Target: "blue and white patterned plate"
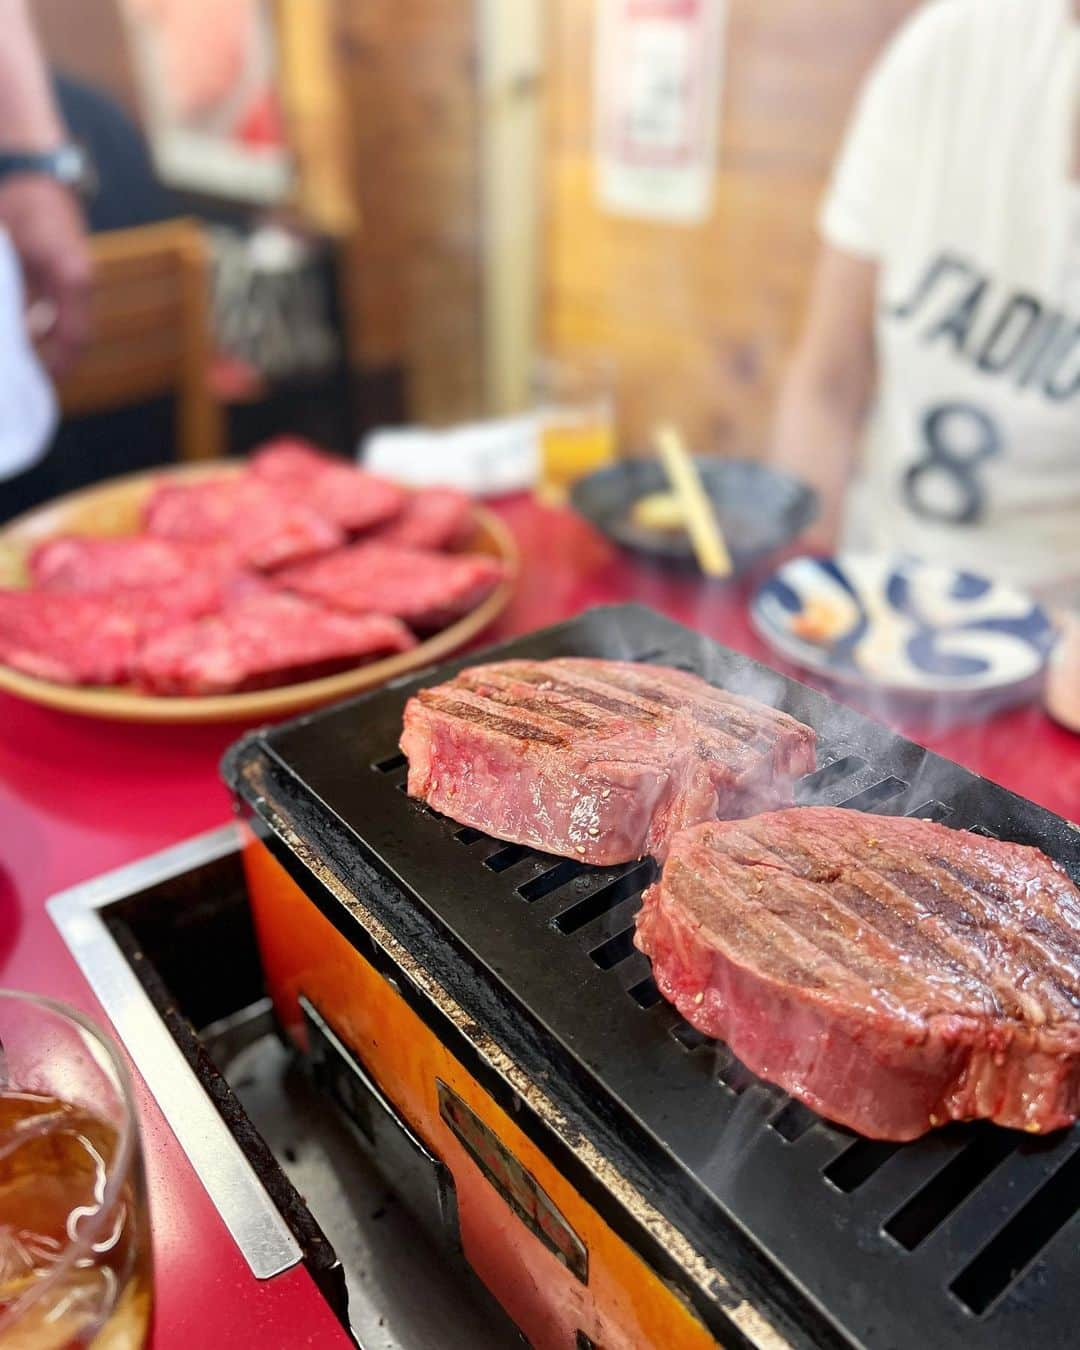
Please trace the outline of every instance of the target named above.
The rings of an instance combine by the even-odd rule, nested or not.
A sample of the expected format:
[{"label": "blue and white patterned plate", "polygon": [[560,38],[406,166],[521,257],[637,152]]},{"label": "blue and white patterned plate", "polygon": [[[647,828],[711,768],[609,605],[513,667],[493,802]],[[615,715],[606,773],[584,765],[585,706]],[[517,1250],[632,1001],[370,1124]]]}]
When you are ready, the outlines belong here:
[{"label": "blue and white patterned plate", "polygon": [[751,620],[766,641],[793,662],[840,680],[918,694],[975,693],[1021,684],[1041,673],[1056,637],[1047,613],[1028,595],[985,578],[938,565],[866,555],[841,555],[829,559],[800,557],[785,563],[762,587],[751,604]]}]

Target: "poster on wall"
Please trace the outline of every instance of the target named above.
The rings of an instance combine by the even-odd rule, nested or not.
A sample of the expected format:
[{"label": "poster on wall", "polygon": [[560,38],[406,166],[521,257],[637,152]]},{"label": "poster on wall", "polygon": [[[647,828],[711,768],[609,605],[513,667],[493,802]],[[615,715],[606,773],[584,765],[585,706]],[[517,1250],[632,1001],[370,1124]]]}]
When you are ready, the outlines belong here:
[{"label": "poster on wall", "polygon": [[157,170],[163,181],[176,188],[231,199],[265,203],[278,202],[290,188],[293,171],[281,113],[272,0],[121,0],[141,102]]},{"label": "poster on wall", "polygon": [[626,216],[687,224],[700,223],[709,213],[713,193],[720,104],[722,93],[727,0],[598,0],[594,54],[594,143],[597,191],[601,205],[608,211]]}]

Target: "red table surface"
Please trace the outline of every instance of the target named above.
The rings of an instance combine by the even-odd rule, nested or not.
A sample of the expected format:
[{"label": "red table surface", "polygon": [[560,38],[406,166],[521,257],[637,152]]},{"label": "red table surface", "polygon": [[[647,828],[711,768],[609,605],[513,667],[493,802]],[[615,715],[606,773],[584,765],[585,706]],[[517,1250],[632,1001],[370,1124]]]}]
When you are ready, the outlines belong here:
[{"label": "red table surface", "polygon": [[[231,805],[217,775],[220,756],[242,727],[152,728],[84,719],[48,711],[0,695],[0,982],[62,998],[101,1018],[100,1009],[43,908],[53,892],[136,859],[227,820]],[[140,1083],[140,1110],[149,1181],[156,1269],[154,1350],[218,1346],[237,1350],[348,1344],[302,1266],[263,1284],[254,1280],[154,1103]],[[747,621],[744,595],[739,590],[649,568],[618,552],[571,512],[541,508],[527,497],[513,497],[496,508],[515,532],[524,566],[514,600],[484,642],[544,627],[597,604],[637,600],[757,658],[771,659]],[[1080,740],[1030,705],[972,725],[949,728],[910,724],[901,728],[913,738],[1065,816],[1080,816]]]}]

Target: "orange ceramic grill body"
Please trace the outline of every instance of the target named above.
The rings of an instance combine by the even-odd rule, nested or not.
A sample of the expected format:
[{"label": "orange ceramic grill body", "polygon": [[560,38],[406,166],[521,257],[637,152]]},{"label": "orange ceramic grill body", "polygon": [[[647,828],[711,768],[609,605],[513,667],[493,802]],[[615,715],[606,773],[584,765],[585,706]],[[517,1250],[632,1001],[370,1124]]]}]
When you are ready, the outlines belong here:
[{"label": "orange ceramic grill body", "polygon": [[[256,931],[269,990],[281,1025],[300,1048],[306,1049],[306,1031],[299,1001],[302,995],[319,1009],[403,1118],[454,1176],[463,1256],[536,1350],[573,1350],[590,1345],[608,1350],[704,1350],[719,1343],[692,1311],[616,1233],[466,1069],[377,969],[331,924],[260,840],[247,832],[244,861]],[[567,1240],[567,1229],[586,1252],[587,1279],[575,1274],[534,1231],[546,1223],[554,1245]],[[533,1198],[543,1196],[551,1208],[534,1207],[530,1227],[507,1198],[528,1199],[522,1189],[511,1190],[506,1171],[515,1163],[533,1181]],[[459,1131],[464,1117],[468,1147]],[[446,1108],[453,1100],[457,1121]]]}]

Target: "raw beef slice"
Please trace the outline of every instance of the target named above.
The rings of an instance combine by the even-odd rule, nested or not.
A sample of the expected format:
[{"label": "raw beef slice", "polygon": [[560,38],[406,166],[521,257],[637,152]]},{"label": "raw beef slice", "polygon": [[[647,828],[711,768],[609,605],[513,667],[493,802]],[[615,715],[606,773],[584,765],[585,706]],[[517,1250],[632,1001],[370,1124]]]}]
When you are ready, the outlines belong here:
[{"label": "raw beef slice", "polygon": [[41,541],[29,555],[29,571],[35,586],[42,589],[94,592],[107,592],[120,588],[168,585],[180,579],[191,569],[192,557],[181,545],[149,535],[63,535]]},{"label": "raw beef slice", "polygon": [[401,513],[406,501],[406,491],[395,483],[364,471],[344,461],[322,453],[305,442],[291,438],[281,438],[265,445],[251,456],[250,467],[253,475],[351,534],[363,532],[391,521]]},{"label": "raw beef slice", "polygon": [[227,546],[183,544],[148,534],[106,536],[80,535],[55,536],[37,545],[29,557],[29,571],[35,587],[46,590],[106,594],[126,590],[165,592],[188,585],[197,574],[206,584],[219,583],[224,592],[239,574],[233,550]]},{"label": "raw beef slice", "polygon": [[375,533],[378,542],[404,545],[409,547],[433,550],[448,550],[465,541],[472,523],[472,503],[466,493],[450,488],[417,489],[410,493],[400,515]]},{"label": "raw beef slice", "polygon": [[164,632],[141,648],[135,663],[135,679],[146,690],[160,694],[197,696],[259,689],[314,678],[413,647],[416,639],[400,621],[384,615],[346,616],[294,597],[277,593],[260,593],[231,605],[219,614]]},{"label": "raw beef slice", "polygon": [[0,590],[0,661],[27,674],[67,685],[112,685],[128,681],[139,644],[146,638],[173,625],[213,611],[219,598],[217,585],[194,576],[161,591],[139,590],[106,595],[26,590]]},{"label": "raw beef slice", "polygon": [[395,615],[417,631],[429,632],[442,628],[477,606],[504,578],[507,570],[500,561],[486,554],[443,554],[375,542],[355,544],[316,560],[285,569],[275,578],[285,589],[353,614],[377,612]]},{"label": "raw beef slice", "polygon": [[222,545],[231,548],[238,564],[266,570],[332,550],[343,542],[344,534],[339,526],[248,474],[183,482],[161,482],[152,492],[144,511],[145,528],[153,535],[185,543]]}]

